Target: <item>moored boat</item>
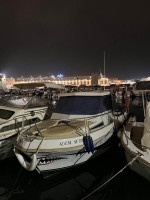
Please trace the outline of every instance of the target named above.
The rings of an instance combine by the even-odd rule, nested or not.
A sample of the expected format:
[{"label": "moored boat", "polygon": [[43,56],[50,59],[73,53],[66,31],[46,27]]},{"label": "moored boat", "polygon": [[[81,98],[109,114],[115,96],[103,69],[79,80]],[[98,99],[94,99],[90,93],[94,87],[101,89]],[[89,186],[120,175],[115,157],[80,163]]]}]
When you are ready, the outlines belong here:
[{"label": "moored boat", "polygon": [[0,160],[6,159],[7,158],[13,155],[13,144],[15,141],[18,133],[30,127],[44,119],[47,110],[49,105],[47,101],[41,98],[36,97],[34,97],[13,96],[8,99],[1,107],[0,105]]},{"label": "moored boat", "polygon": [[142,122],[129,121],[125,129],[124,130],[121,140],[122,145],[125,151],[126,158],[128,163],[134,158],[137,157],[136,161],[131,165],[129,165],[130,168],[137,173],[149,181],[150,181],[150,102],[148,102],[147,106],[146,115],[144,121],[144,123]]},{"label": "moored boat", "polygon": [[31,171],[35,169],[40,173],[44,174],[48,172],[60,171],[69,167],[73,167],[83,163],[95,156],[98,151],[100,154],[104,152],[104,147],[111,139],[113,135],[114,129],[114,120],[112,117],[112,112],[111,97],[109,92],[80,92],[76,93],[67,93],[60,96],[59,100],[51,119],[44,121],[36,126],[35,126],[19,135],[15,144],[14,151],[18,160],[23,167],[28,170]]},{"label": "moored boat", "polygon": [[[13,155],[13,144],[15,141],[18,134],[23,131],[30,128],[31,127],[36,124],[40,123],[43,119],[47,119],[51,117],[53,111],[53,107],[52,102],[48,99],[41,98],[41,95],[37,95],[33,93],[36,87],[42,87],[48,90],[52,89],[61,90],[65,90],[65,87],[61,85],[56,84],[52,82],[47,82],[49,83],[26,83],[16,84],[13,86],[17,92],[15,92],[19,95],[10,94],[6,96],[2,96],[0,100],[0,160],[2,160],[8,158]],[[25,93],[22,91],[26,91]]]}]

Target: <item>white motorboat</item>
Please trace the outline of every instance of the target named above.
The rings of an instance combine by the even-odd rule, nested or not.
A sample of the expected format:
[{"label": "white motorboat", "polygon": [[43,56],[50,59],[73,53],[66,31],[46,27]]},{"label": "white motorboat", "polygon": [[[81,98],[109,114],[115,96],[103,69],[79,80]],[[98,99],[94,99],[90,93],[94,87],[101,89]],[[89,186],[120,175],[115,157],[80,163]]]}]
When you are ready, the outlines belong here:
[{"label": "white motorboat", "polygon": [[15,144],[14,151],[18,160],[23,167],[28,170],[31,171],[35,169],[40,173],[52,172],[64,169],[78,165],[97,155],[96,153],[100,154],[104,152],[108,147],[108,145],[113,135],[114,129],[114,122],[112,118],[111,103],[111,97],[109,92],[81,92],[77,93],[67,93],[60,96],[57,106],[52,115],[51,119],[44,121],[36,126],[35,126],[19,135]]},{"label": "white motorboat", "polygon": [[134,161],[132,165],[129,165],[130,168],[137,173],[142,176],[149,181],[150,181],[150,101],[147,105],[146,115],[144,121],[144,123],[142,122],[129,121],[125,129],[121,138],[121,141],[123,148],[124,146],[126,158],[128,163],[134,158],[137,157],[136,161]]},{"label": "white motorboat", "polygon": [[2,160],[9,157],[13,152],[13,143],[16,139],[17,134],[26,129],[29,128],[44,119],[45,116],[48,109],[48,102],[44,99],[36,97],[37,96],[31,97],[13,96],[8,100],[1,106],[0,107],[0,160]]},{"label": "white motorboat", "polygon": [[12,145],[16,139],[17,134],[31,127],[37,123],[41,122],[44,119],[50,118],[52,114],[53,110],[53,106],[52,105],[48,100],[34,96],[30,94],[36,87],[41,87],[49,89],[53,89],[64,90],[65,88],[64,86],[60,85],[50,82],[46,83],[26,83],[16,84],[13,86],[16,90],[17,88],[18,93],[22,93],[23,89],[28,91],[28,96],[22,96],[24,95],[8,97],[10,96],[3,96],[0,100],[0,160],[7,158],[12,155],[13,151],[13,145]]}]

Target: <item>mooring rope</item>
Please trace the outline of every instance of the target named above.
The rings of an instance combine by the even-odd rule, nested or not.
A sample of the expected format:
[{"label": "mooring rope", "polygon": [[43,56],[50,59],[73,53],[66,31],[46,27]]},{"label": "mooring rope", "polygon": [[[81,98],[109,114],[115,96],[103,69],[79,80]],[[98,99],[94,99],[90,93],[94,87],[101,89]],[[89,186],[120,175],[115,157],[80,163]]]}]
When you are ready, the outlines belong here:
[{"label": "mooring rope", "polygon": [[142,155],[140,154],[139,154],[134,158],[125,166],[120,170],[113,176],[108,180],[100,186],[86,196],[81,199],[81,200],[85,200],[86,199],[96,192],[97,191],[101,189],[101,188],[112,180],[121,173],[130,165],[132,165],[135,160],[138,160],[136,159]]}]

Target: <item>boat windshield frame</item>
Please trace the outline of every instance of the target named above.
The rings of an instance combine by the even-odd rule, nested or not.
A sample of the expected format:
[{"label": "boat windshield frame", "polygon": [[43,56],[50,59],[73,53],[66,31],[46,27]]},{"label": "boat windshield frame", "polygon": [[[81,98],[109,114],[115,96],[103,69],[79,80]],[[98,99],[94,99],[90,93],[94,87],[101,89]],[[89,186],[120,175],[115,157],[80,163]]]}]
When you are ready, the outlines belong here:
[{"label": "boat windshield frame", "polygon": [[[30,109],[38,107],[44,107],[48,106],[48,101],[45,99],[35,96],[23,96],[19,95],[17,96],[13,96],[8,99],[8,101],[7,101],[2,105],[4,106],[14,108],[26,109]],[[44,105],[44,103],[41,105],[39,104],[35,105],[33,104],[34,100],[36,103],[36,99],[38,103],[39,99],[41,101],[46,103]],[[24,104],[19,104],[19,99],[21,103],[24,102],[26,103]],[[32,103],[33,105],[30,108],[30,106]],[[10,100],[14,101],[14,102],[10,102],[12,101]],[[18,99],[18,103],[17,101]],[[15,100],[16,102],[15,104]]]}]

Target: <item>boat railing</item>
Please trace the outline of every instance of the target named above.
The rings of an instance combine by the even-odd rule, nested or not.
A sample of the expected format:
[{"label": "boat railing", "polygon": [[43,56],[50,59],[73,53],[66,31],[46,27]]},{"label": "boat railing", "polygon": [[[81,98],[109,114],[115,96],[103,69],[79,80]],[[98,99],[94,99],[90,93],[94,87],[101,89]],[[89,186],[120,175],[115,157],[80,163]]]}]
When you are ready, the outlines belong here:
[{"label": "boat railing", "polygon": [[[45,110],[39,110],[41,111],[37,110],[38,111],[34,110],[36,111],[31,111],[25,114],[19,115],[10,120],[7,120],[7,121],[0,124],[1,126],[0,132],[5,132],[5,131],[5,130],[2,131],[3,127],[4,128],[8,129],[6,131],[8,131],[15,129],[16,129],[17,132],[20,132],[21,131],[26,127],[30,128],[32,126],[36,123],[41,121],[43,120],[40,119],[45,119],[44,118],[45,114]],[[37,115],[41,115],[41,118],[37,117]],[[32,115],[32,119],[31,117]],[[35,122],[34,120],[35,118]]]},{"label": "boat railing", "polygon": [[124,126],[123,127],[123,133],[125,136],[126,140],[126,144],[128,147],[129,141],[128,143],[129,139],[135,146],[139,146],[144,152],[146,149],[150,150],[150,148],[141,144],[138,143],[132,140],[127,134],[127,132]]},{"label": "boat railing", "polygon": [[112,114],[112,111],[110,110],[103,113],[94,115],[87,116],[85,117],[86,116],[80,117],[76,118],[78,117],[73,118],[65,119],[67,118],[62,119],[58,118],[53,118],[50,120],[55,120],[59,121],[60,120],[65,120],[63,121],[67,120],[66,121],[78,120],[82,120],[86,118],[88,120],[98,117],[103,116],[107,114],[109,115]]},{"label": "boat railing", "polygon": [[101,118],[101,122],[102,120],[103,124],[105,124],[104,121],[103,116],[107,116],[106,115],[108,116],[108,120],[109,122],[113,122],[111,114],[112,114],[112,113],[111,109],[110,111],[107,111],[103,113],[95,115],[90,116],[78,117],[77,119],[77,117],[69,119],[60,119],[56,118],[58,119],[53,119],[53,118],[49,120],[55,120],[61,122],[62,121],[66,122],[70,122],[74,120],[85,121],[86,119],[87,122],[91,120],[98,119],[96,118]]}]

